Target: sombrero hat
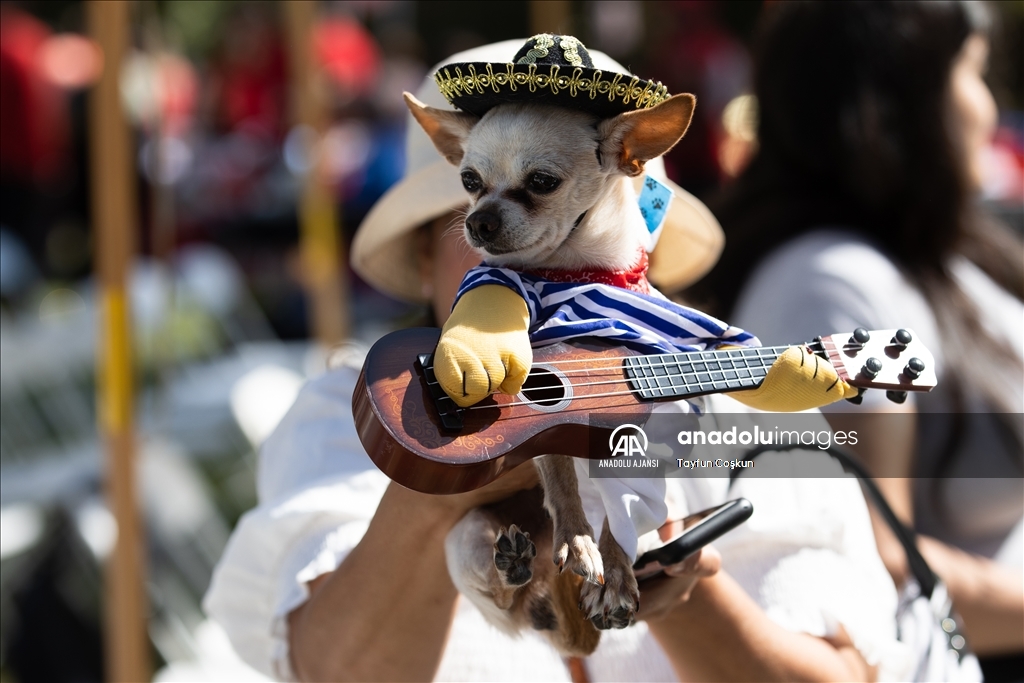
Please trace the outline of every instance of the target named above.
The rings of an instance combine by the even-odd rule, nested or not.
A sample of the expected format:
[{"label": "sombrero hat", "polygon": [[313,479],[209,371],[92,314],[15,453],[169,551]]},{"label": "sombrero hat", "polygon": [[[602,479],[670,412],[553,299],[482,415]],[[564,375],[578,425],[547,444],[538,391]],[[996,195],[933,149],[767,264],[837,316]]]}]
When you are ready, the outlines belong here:
[{"label": "sombrero hat", "polygon": [[574,37],[565,35],[540,34],[528,39],[509,61],[454,61],[437,68],[435,79],[441,92],[452,105],[479,117],[498,104],[517,102],[535,102],[585,110],[605,119],[631,110],[652,107],[669,97],[667,88],[660,83],[640,79],[616,64],[613,68],[598,68],[585,46]]},{"label": "sombrero hat", "polygon": [[[356,273],[375,288],[398,299],[418,303],[428,303],[419,278],[417,243],[414,235],[416,228],[469,203],[458,170],[439,155],[428,137],[409,115],[407,119],[406,175],[380,198],[360,225],[352,244],[351,263]],[[651,255],[649,279],[665,292],[676,291],[696,281],[714,265],[724,244],[724,237],[718,222],[703,203],[667,179],[661,158],[646,164],[646,173],[657,178],[672,190],[675,198],[670,204],[656,249]],[[642,82],[641,96],[649,82],[634,79],[621,65],[599,51],[587,52],[583,49],[595,72],[600,71],[601,84],[612,74],[620,75],[613,93],[615,110],[610,115],[637,108],[637,99],[631,93],[628,102],[620,84],[631,92]],[[457,54],[430,74],[449,68],[450,75],[455,65],[494,64],[508,55],[516,55],[524,41],[512,40],[491,44]],[[437,108],[453,109],[433,77],[429,75],[415,96],[424,103]],[[580,97],[578,88],[577,95],[554,93],[560,105]],[[642,177],[636,185],[639,194]]]}]

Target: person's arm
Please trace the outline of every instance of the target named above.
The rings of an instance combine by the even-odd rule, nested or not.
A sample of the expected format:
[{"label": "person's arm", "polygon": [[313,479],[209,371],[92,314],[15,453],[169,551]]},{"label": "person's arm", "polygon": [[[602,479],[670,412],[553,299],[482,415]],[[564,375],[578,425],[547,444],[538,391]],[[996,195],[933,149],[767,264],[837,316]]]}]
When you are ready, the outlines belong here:
[{"label": "person's arm", "polygon": [[770,620],[761,608],[725,572],[720,572],[721,556],[713,546],[709,545],[682,563],[665,569],[665,576],[641,581],[641,608],[636,617],[647,622],[681,680],[844,680],[874,680],[878,672],[868,665],[842,629],[836,638],[824,638],[788,631]]},{"label": "person's arm", "polygon": [[929,537],[918,536],[918,548],[936,574],[942,578],[964,623],[964,630],[972,650],[979,655],[997,655],[1024,652],[1024,589],[1019,578],[993,561],[967,553]]},{"label": "person's arm", "polygon": [[[916,410],[911,403],[874,406],[874,412],[824,412],[825,416],[833,430],[857,434],[857,444],[849,446],[860,458],[896,516],[906,525],[913,527],[913,458],[916,436]],[[900,587],[910,575],[906,555],[903,547],[887,523],[872,505],[868,505],[869,511],[879,553],[895,584]]]},{"label": "person's arm", "polygon": [[457,496],[434,496],[417,493],[392,483],[387,490],[363,538],[336,570],[310,583],[311,597],[289,615],[289,639],[292,667],[298,679],[305,681],[384,681],[431,680],[439,666],[456,605],[457,592],[450,579],[445,561],[444,541],[449,530],[470,508],[508,496],[513,492],[537,484],[533,466],[523,466],[481,490]]},{"label": "person's arm", "polygon": [[[681,680],[797,681],[801,680],[846,681],[872,681],[878,672],[868,665],[842,629],[835,638],[824,638],[789,631],[770,620],[765,613],[727,573],[720,572],[697,581],[687,600],[675,600],[673,608],[647,617],[649,626]],[[656,596],[641,592],[641,600],[646,602]]]},{"label": "person's arm", "polygon": [[[953,548],[933,538],[918,536],[918,547],[933,570],[945,583],[956,608],[964,621],[964,629],[973,650],[980,655],[1019,652],[1024,648],[1024,587],[1008,572],[994,562]],[[912,410],[901,411],[894,407],[887,413],[831,413],[826,416],[833,428],[857,432],[860,441],[852,447],[876,479],[876,483],[897,516],[906,524],[913,526],[912,469],[916,422]],[[880,555],[897,585],[901,585],[909,575],[905,551],[887,524],[871,507],[872,520]]]}]

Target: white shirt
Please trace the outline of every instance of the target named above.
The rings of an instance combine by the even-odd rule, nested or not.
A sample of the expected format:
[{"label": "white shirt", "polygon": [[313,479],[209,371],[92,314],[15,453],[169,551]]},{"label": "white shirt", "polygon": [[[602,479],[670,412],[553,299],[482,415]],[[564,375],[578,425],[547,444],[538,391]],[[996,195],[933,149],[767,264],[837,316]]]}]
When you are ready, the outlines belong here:
[{"label": "white shirt", "polygon": [[[388,482],[360,448],[351,416],[351,395],[357,372],[352,368],[340,368],[310,381],[260,453],[259,506],[242,517],[214,574],[203,608],[223,627],[241,658],[260,671],[274,678],[292,679],[287,650],[287,614],[308,598],[307,583],[337,567],[362,537]],[[823,636],[835,633],[841,623],[869,662],[898,678],[903,655],[895,638],[896,594],[876,552],[865,505],[856,481],[838,478],[817,480],[740,480],[730,491],[726,479],[676,480],[690,510],[699,510],[742,495],[754,503],[755,514],[744,526],[715,543],[723,557],[723,566],[765,610],[769,617],[785,628]],[[467,600],[461,600],[437,680],[569,680],[569,673],[556,653],[532,632],[513,640],[490,626]],[[627,629],[604,632],[598,650],[586,661],[592,681],[676,680],[667,659],[642,622]],[[720,410],[749,414],[749,408],[720,395],[708,401]]]},{"label": "white shirt", "polygon": [[[871,329],[910,328],[935,356],[938,386],[926,395],[909,394],[907,402],[923,414],[915,463],[915,523],[919,531],[951,544],[997,560],[1017,573],[1024,573],[1024,481],[1021,477],[1019,451],[1015,453],[993,427],[990,407],[967,397],[963,415],[967,436],[950,469],[938,474],[937,458],[947,438],[950,408],[947,374],[949,363],[935,314],[923,295],[879,248],[855,232],[838,229],[822,229],[798,237],[769,254],[752,273],[737,302],[733,321],[756,333],[764,344],[782,344],[810,340],[815,336],[850,331],[859,326]],[[1024,303],[1001,288],[969,260],[957,258],[950,265],[952,276],[977,308],[981,323],[995,339],[1003,341],[1024,360]],[[1003,378],[1005,398],[1019,421],[1024,410],[1024,377],[1008,373]],[[884,391],[867,391],[860,409],[842,401],[821,410],[871,411],[889,406]],[[982,479],[977,472],[993,473]]]}]

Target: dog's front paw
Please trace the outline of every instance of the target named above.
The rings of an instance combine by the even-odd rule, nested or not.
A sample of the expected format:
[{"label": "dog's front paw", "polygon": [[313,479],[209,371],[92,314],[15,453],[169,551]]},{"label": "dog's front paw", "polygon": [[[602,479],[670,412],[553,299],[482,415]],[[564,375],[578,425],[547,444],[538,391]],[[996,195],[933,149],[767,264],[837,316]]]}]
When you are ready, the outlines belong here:
[{"label": "dog's front paw", "polygon": [[509,586],[523,586],[532,579],[532,561],[536,554],[536,547],[530,539],[529,534],[521,531],[514,523],[507,530],[501,526],[494,544],[494,563],[505,584]]},{"label": "dog's front paw", "polygon": [[553,559],[560,572],[568,569],[581,576],[590,584],[601,584],[605,581],[603,564],[600,551],[591,534],[587,532],[569,533],[556,533]]},{"label": "dog's front paw", "polygon": [[614,561],[606,567],[604,585],[583,584],[579,608],[598,629],[620,629],[631,625],[639,608],[639,591],[636,579],[630,567]]}]

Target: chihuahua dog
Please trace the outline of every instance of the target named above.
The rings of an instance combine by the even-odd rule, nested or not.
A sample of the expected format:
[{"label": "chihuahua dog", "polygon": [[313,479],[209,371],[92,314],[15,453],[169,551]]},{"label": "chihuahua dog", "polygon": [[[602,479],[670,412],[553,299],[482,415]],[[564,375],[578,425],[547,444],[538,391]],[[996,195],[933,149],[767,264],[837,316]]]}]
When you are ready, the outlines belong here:
[{"label": "chihuahua dog", "polygon": [[[406,92],[405,101],[440,153],[459,170],[470,199],[464,237],[491,265],[516,269],[625,270],[636,265],[648,233],[631,179],[643,172],[645,163],[669,151],[685,134],[696,102],[692,94],[675,95],[652,107],[601,119],[587,112],[535,103],[498,105],[480,117],[467,113],[430,108]],[[447,546],[449,566],[455,584],[491,622],[510,632],[531,627],[546,632],[554,646],[567,655],[586,655],[596,647],[600,629],[625,627],[632,623],[639,605],[639,592],[630,559],[613,538],[606,518],[598,543],[585,515],[572,458],[555,454],[535,459],[551,521],[525,520],[510,525],[508,508],[494,507],[472,511],[449,534]],[[538,546],[551,548],[553,564],[533,566]]]}]

